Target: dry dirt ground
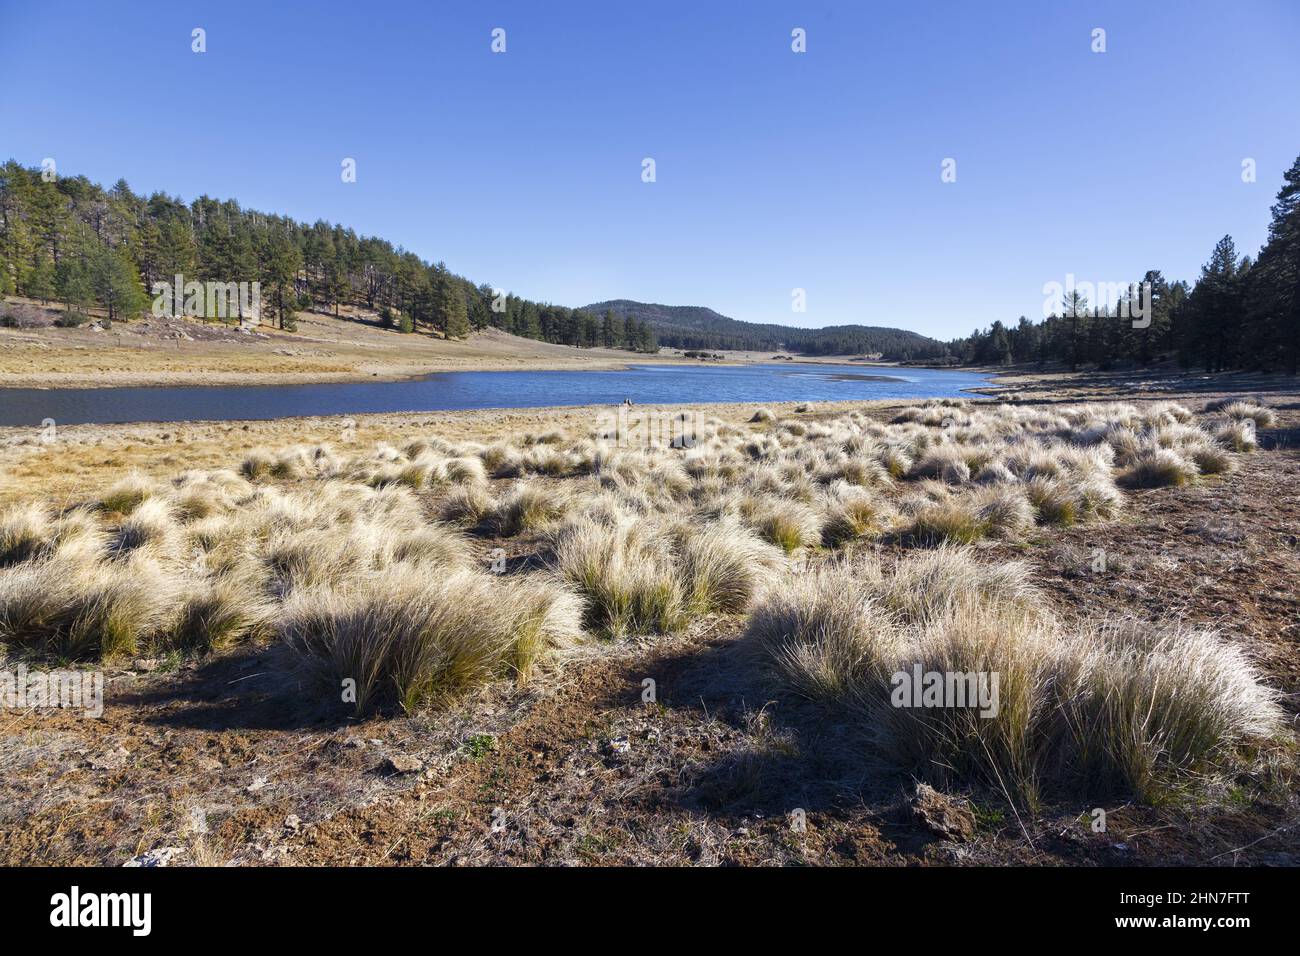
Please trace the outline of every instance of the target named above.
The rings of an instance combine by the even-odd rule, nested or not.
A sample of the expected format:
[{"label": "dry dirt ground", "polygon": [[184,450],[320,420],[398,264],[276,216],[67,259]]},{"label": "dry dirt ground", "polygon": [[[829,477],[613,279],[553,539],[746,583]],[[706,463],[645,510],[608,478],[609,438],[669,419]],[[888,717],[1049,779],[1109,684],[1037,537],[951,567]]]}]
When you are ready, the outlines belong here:
[{"label": "dry dirt ground", "polygon": [[[299,312],[297,331],[283,332],[266,325],[244,332],[233,326],[181,318],[147,318],[96,331],[88,325],[65,329],[46,324],[33,328],[0,328],[0,386],[83,387],[183,384],[195,385],[263,384],[402,379],[432,372],[476,369],[619,368],[643,358],[622,350],[582,349],[529,340],[488,329],[465,340],[447,340],[427,334],[405,334],[381,328],[373,317],[346,311],[341,319],[318,312]],[[667,361],[689,361],[676,356],[663,356]]]},{"label": "dry dirt ground", "polygon": [[[147,662],[108,672],[103,719],[50,710],[0,713],[0,863],[118,865],[153,848],[177,848],[176,862],[208,864],[820,864],[1238,864],[1300,864],[1299,812],[1288,756],[1273,771],[1161,807],[1108,804],[1106,833],[1091,830],[1092,801],[1056,793],[1034,814],[993,791],[954,792],[948,796],[973,811],[977,825],[970,840],[942,839],[903,812],[913,782],[871,762],[857,733],[837,715],[777,690],[742,635],[743,619],[714,615],[676,637],[592,647],[525,690],[495,685],[441,713],[356,720],[273,646],[248,647],[205,659]],[[1243,644],[1280,691],[1293,722],[1300,704],[1300,396],[1293,387],[1262,396],[1279,411],[1279,427],[1259,433],[1266,449],[1244,457],[1237,473],[1184,487],[1128,492],[1123,517],[1112,523],[1042,531],[1026,545],[982,544],[984,557],[1026,559],[1062,615],[1130,613],[1155,622],[1175,618],[1213,625]],[[237,465],[245,446],[317,440],[340,428],[337,418],[241,426],[122,426],[67,429],[66,447],[11,443],[0,449],[0,468],[47,480],[73,497],[132,467],[165,474],[193,465]],[[591,409],[357,417],[356,441],[441,430],[452,437],[501,436],[538,421],[583,423]],[[1083,385],[1042,379],[1017,383],[1031,401],[1097,397]],[[540,541],[517,538],[505,543],[510,561],[538,561]],[[728,421],[744,421],[753,406],[710,407]],[[1167,392],[1197,409],[1212,394]],[[63,477],[61,454],[78,461],[78,481]],[[846,405],[810,408],[809,418],[844,413]],[[895,405],[865,406],[884,420]],[[1100,548],[1107,570],[1092,570]]]}]

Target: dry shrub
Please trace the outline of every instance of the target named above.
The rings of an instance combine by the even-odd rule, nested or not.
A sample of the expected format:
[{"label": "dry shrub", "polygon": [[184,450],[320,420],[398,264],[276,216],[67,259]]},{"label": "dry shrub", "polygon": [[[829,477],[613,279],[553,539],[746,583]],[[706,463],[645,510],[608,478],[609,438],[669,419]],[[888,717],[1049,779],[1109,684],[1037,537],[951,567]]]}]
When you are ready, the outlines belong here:
[{"label": "dry shrub", "polygon": [[582,593],[586,600],[586,626],[617,638],[647,631],[673,632],[686,623],[688,594],[678,574],[666,539],[640,522],[611,526],[584,517],[564,523],[553,537],[553,561],[559,573]]},{"label": "dry shrub", "polygon": [[580,638],[578,605],[571,592],[552,581],[497,581],[478,572],[462,570],[441,578],[405,568],[366,579],[363,585],[344,590],[326,588],[298,593],[287,603],[277,627],[283,640],[318,665],[337,688],[343,680],[355,680],[357,711],[394,702],[408,713],[429,705],[441,705],[478,686],[506,676],[525,681],[548,653]]},{"label": "dry shrub", "polygon": [[1137,455],[1120,479],[1123,484],[1132,488],[1151,488],[1169,486],[1181,486],[1195,479],[1198,473],[1197,467],[1173,450],[1159,448],[1148,448]]},{"label": "dry shrub", "polygon": [[558,488],[531,482],[520,482],[496,504],[492,518],[497,533],[508,537],[527,531],[540,531],[563,516],[568,506],[568,495]]},{"label": "dry shrub", "polygon": [[801,502],[782,498],[765,498],[756,502],[747,520],[762,538],[780,547],[788,554],[819,543],[821,536],[821,517],[811,508]]},{"label": "dry shrub", "polygon": [[475,526],[493,511],[495,504],[488,492],[476,484],[470,484],[452,489],[439,503],[438,508],[441,519],[451,524],[467,527]]},{"label": "dry shrub", "polygon": [[[1283,724],[1276,694],[1264,686],[1242,653],[1211,633],[1129,622],[1074,630],[1057,621],[1030,584],[1023,566],[982,567],[968,552],[948,549],[904,558],[887,574],[877,565],[831,567],[771,593],[752,613],[747,634],[769,653],[779,676],[796,692],[847,707],[859,717],[879,753],[901,769],[942,782],[980,782],[1033,805],[1044,787],[1077,794],[1081,785],[1110,792],[1118,789],[1152,801],[1197,774],[1228,772],[1248,764],[1253,746],[1278,734]],[[935,685],[967,690],[963,698],[915,702],[904,692],[938,674]],[[981,683],[991,695],[983,700],[971,697]]]},{"label": "dry shrub", "polygon": [[952,498],[925,504],[916,511],[903,533],[906,542],[924,547],[930,547],[946,544],[970,544],[985,536],[989,528],[988,524],[974,509],[971,502],[962,499]]}]

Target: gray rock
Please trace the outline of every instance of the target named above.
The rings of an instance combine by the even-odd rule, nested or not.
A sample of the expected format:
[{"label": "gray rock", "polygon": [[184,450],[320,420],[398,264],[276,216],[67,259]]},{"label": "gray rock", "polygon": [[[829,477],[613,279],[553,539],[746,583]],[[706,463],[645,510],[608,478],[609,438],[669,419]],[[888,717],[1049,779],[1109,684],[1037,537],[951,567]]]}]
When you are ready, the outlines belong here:
[{"label": "gray rock", "polygon": [[87,762],[92,769],[101,770],[114,770],[119,769],[125,765],[126,759],[130,754],[124,747],[119,746],[113,750],[88,758]]},{"label": "gray rock", "polygon": [[164,867],[187,852],[184,847],[162,847],[152,849],[144,854],[133,858],[124,864],[124,867]]},{"label": "gray rock", "polygon": [[423,769],[423,763],[420,759],[410,755],[398,754],[388,758],[386,766],[389,771],[400,774],[414,773]]},{"label": "gray rock", "polygon": [[977,824],[974,815],[965,803],[941,793],[921,782],[906,803],[907,814],[912,822],[942,839],[962,841],[973,839]]}]

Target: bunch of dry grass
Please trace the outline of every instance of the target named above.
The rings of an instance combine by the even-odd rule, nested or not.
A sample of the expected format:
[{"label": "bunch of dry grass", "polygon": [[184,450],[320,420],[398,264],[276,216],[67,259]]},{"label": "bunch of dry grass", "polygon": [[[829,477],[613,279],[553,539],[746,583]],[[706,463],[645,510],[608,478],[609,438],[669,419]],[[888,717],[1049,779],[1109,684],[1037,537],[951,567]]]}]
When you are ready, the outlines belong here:
[{"label": "bunch of dry grass", "polygon": [[493,524],[498,534],[509,537],[526,531],[533,532],[543,530],[564,515],[568,507],[569,502],[567,493],[557,487],[533,482],[518,482],[497,504],[492,515]]},{"label": "bunch of dry grass", "polygon": [[453,489],[439,502],[438,509],[441,519],[446,522],[463,527],[471,527],[479,524],[493,511],[495,504],[488,492],[478,484],[468,484]]},{"label": "bunch of dry grass", "polygon": [[276,460],[269,451],[260,448],[251,450],[240,465],[240,474],[251,481],[256,481],[269,476],[275,464]]},{"label": "bunch of dry grass", "polygon": [[[1242,654],[1211,633],[1128,623],[1072,632],[1055,619],[1020,565],[982,566],[966,550],[943,549],[903,559],[888,573],[877,563],[828,567],[772,594],[753,611],[747,634],[768,651],[779,675],[794,691],[841,704],[860,715],[880,754],[905,770],[943,781],[979,781],[1033,805],[1044,786],[1128,791],[1151,801],[1192,775],[1222,771],[1250,758],[1249,747],[1277,734],[1282,724],[1275,697]],[[922,675],[941,675],[940,686],[968,690],[951,700],[940,697],[920,708],[905,691]],[[974,696],[978,676],[987,697]]]},{"label": "bunch of dry grass", "polygon": [[687,622],[687,592],[675,568],[674,560],[665,538],[642,523],[628,523],[612,526],[585,517],[565,522],[553,536],[553,563],[560,574],[583,594],[586,600],[586,625],[616,638],[647,631],[673,632]]},{"label": "bunch of dry grass", "polygon": [[167,499],[159,497],[145,500],[121,520],[112,531],[108,548],[109,556],[116,558],[143,553],[159,560],[177,560],[180,556],[182,541],[180,525],[171,504]]},{"label": "bunch of dry grass", "polygon": [[113,658],[131,655],[161,642],[175,614],[177,586],[175,576],[148,559],[133,562],[128,571],[96,562],[71,561],[57,557],[23,564],[0,571],[0,641],[12,648],[66,659]]},{"label": "bunch of dry grass", "polygon": [[683,579],[687,610],[696,614],[713,612],[738,613],[745,611],[754,599],[771,584],[774,574],[784,566],[784,554],[761,540],[737,521],[725,518],[702,525],[681,521],[669,531],[673,552],[680,559],[679,574]]},{"label": "bunch of dry grass", "polygon": [[931,447],[911,467],[908,477],[938,479],[951,484],[963,484],[969,481],[971,476],[971,469],[966,460],[966,451],[960,446],[953,444],[944,444]]},{"label": "bunch of dry grass", "polygon": [[363,584],[344,590],[329,588],[299,593],[288,602],[276,628],[286,643],[320,666],[336,688],[354,680],[356,710],[394,702],[408,712],[430,705],[441,705],[467,691],[492,680],[511,676],[523,682],[550,652],[580,639],[578,603],[570,592],[554,581],[497,581],[477,572],[461,571],[439,579],[409,569],[367,578]]},{"label": "bunch of dry grass", "polygon": [[1277,418],[1276,413],[1257,399],[1250,398],[1221,400],[1206,405],[1206,412],[1217,412],[1235,421],[1251,420],[1259,428],[1271,428],[1276,424]]},{"label": "bunch of dry grass", "polygon": [[1032,611],[1041,607],[1042,601],[1038,590],[1031,584],[1028,566],[1021,562],[1007,561],[991,564],[978,561],[970,549],[957,547],[942,547],[902,558],[887,574],[878,562],[868,562],[854,568],[854,573],[859,576],[874,596],[906,621],[922,622],[947,615],[964,602],[973,599],[983,603],[1011,607],[1021,611]]},{"label": "bunch of dry grass", "polygon": [[1214,429],[1213,436],[1216,441],[1223,446],[1236,452],[1253,452],[1258,448],[1258,442],[1254,422],[1250,419],[1230,421]]},{"label": "bunch of dry grass", "polygon": [[459,485],[481,485],[487,482],[487,474],[485,466],[481,459],[468,457],[452,458],[446,462],[445,471],[446,480]]},{"label": "bunch of dry grass", "polygon": [[877,539],[887,533],[892,527],[897,517],[895,512],[878,499],[860,489],[837,489],[828,501],[822,531],[822,545],[833,548],[840,547],[852,541]]},{"label": "bunch of dry grass", "polygon": [[52,534],[52,520],[45,505],[36,501],[9,507],[0,516],[0,568],[30,560],[35,557],[47,546]]},{"label": "bunch of dry grass", "polygon": [[764,539],[780,547],[788,554],[818,544],[821,538],[822,524],[821,516],[809,506],[799,501],[774,497],[764,497],[743,503],[741,513],[748,524]]},{"label": "bunch of dry grass", "polygon": [[1181,486],[1195,479],[1198,473],[1197,467],[1172,449],[1148,448],[1137,454],[1120,478],[1121,483],[1133,488],[1151,488],[1169,486]]},{"label": "bunch of dry grass", "polygon": [[1202,475],[1228,474],[1236,469],[1236,462],[1231,453],[1222,447],[1212,442],[1207,441],[1192,446],[1185,450]]},{"label": "bunch of dry grass", "polygon": [[1068,760],[1061,772],[1077,774],[1079,784],[1102,791],[1123,788],[1149,801],[1159,800],[1169,787],[1171,774],[1192,774],[1232,756],[1235,750],[1277,734],[1282,718],[1277,694],[1266,687],[1242,651],[1213,632],[1182,627],[1155,628],[1134,620],[1109,620],[1087,633],[1088,657],[1080,663],[1062,711],[1071,734]]},{"label": "bunch of dry grass", "polygon": [[748,625],[747,636],[756,640],[770,653],[781,675],[794,689],[814,699],[842,702],[870,699],[887,690],[889,677],[903,647],[903,636],[891,611],[854,583],[843,567],[801,575],[772,593],[755,608]]},{"label": "bunch of dry grass", "polygon": [[276,607],[254,582],[236,575],[198,582],[184,590],[177,614],[166,635],[167,649],[203,653],[229,648],[245,641],[259,639],[269,634]]},{"label": "bunch of dry grass", "polygon": [[1034,526],[1035,512],[1023,489],[1015,485],[989,485],[975,490],[970,497],[970,505],[976,518],[990,536],[1014,540],[1022,539]]},{"label": "bunch of dry grass", "polygon": [[1079,513],[1078,504],[1068,484],[1064,481],[1040,475],[1028,480],[1024,485],[1025,495],[1035,511],[1039,523],[1069,526],[1075,524]]},{"label": "bunch of dry grass", "polygon": [[913,545],[924,547],[932,547],[944,544],[970,544],[985,536],[988,530],[988,524],[975,510],[970,502],[961,498],[948,498],[927,503],[917,509],[903,532],[903,540]]},{"label": "bunch of dry grass", "polygon": [[119,481],[110,487],[97,501],[101,510],[111,513],[128,514],[146,500],[158,493],[160,489],[156,484],[141,476],[133,475]]}]

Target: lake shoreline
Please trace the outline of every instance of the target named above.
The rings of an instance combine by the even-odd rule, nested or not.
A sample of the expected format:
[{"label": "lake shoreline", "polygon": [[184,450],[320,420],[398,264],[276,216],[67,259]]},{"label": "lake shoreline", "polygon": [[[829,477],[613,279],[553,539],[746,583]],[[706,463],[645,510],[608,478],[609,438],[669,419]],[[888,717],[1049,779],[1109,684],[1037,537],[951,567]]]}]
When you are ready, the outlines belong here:
[{"label": "lake shoreline", "polygon": [[841,363],[782,363],[687,366],[674,362],[644,361],[616,369],[498,370],[435,373],[394,382],[338,382],[284,385],[206,385],[81,388],[9,389],[0,410],[0,425],[21,426],[52,422],[62,424],[223,421],[252,421],[310,416],[527,408],[671,404],[862,401],[880,398],[919,399],[960,397],[990,384],[987,377],[962,370],[909,368],[870,369],[859,367],[850,371]]},{"label": "lake shoreline", "polygon": [[[0,390],[18,388],[102,388],[385,383],[407,381],[442,372],[513,371],[619,370],[648,361],[687,366],[741,366],[779,361],[785,364],[831,364],[852,367],[898,367],[886,362],[866,362],[853,355],[775,359],[773,351],[723,350],[720,362],[687,358],[679,348],[648,355],[603,347],[581,348],[519,337],[494,329],[480,330],[463,339],[446,339],[425,333],[407,334],[384,328],[349,309],[340,317],[312,311],[299,313],[297,331],[289,332],[263,326],[248,330],[183,318],[149,317],[98,330],[88,325],[64,329],[51,324],[0,329]],[[37,307],[32,301],[6,297],[5,303]],[[58,310],[42,309],[51,318]]]}]

